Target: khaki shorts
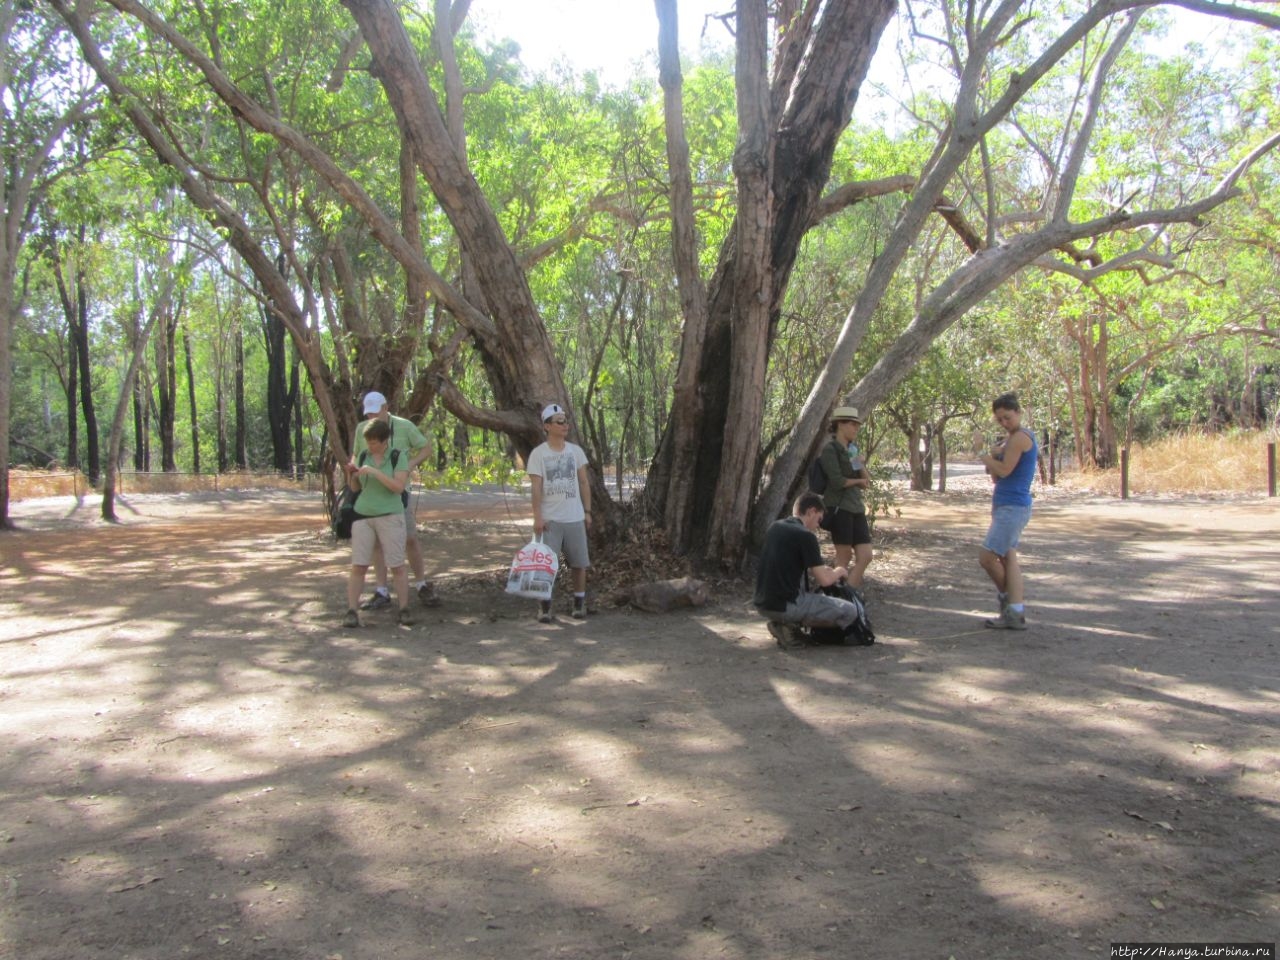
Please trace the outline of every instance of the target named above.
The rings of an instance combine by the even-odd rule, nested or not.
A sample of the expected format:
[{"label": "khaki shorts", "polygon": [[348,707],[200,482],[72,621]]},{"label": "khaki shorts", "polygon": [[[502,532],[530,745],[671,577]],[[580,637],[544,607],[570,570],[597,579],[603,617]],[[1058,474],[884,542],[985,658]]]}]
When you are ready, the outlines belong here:
[{"label": "khaki shorts", "polygon": [[386,565],[392,570],[405,564],[405,520],[403,512],[380,516],[357,519],[352,526],[352,542],[351,565],[356,566],[368,566],[372,563],[375,545],[381,547]]}]

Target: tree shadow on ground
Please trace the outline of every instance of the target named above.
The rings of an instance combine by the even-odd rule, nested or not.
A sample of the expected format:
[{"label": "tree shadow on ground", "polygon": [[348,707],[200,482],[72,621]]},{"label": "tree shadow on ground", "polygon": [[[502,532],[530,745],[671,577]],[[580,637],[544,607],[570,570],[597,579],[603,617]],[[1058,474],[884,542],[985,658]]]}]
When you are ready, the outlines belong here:
[{"label": "tree shadow on ground", "polygon": [[[272,516],[226,520],[69,543],[29,542],[4,564],[22,586],[2,629],[6,854],[3,941],[21,957],[605,957],[1088,957],[1121,940],[1267,940],[1276,924],[1276,574],[1261,559],[1242,572],[1226,561],[1242,544],[1153,526],[1106,538],[1044,531],[1028,558],[1039,617],[1026,635],[974,629],[986,599],[966,539],[943,530],[902,539],[917,569],[876,583],[877,647],[781,653],[739,597],[685,617],[616,612],[540,626],[522,603],[460,578],[446,593],[446,606],[405,631],[376,616],[359,632],[335,628],[345,555],[309,532],[270,533]],[[435,535],[487,568],[506,554],[513,532],[465,523]],[[1190,569],[1205,589],[1181,589]]]}]

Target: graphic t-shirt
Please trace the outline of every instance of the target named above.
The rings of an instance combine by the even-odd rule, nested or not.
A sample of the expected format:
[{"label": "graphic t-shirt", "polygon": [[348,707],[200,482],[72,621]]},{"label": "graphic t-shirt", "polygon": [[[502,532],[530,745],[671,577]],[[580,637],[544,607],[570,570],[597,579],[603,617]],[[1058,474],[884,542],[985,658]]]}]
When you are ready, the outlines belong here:
[{"label": "graphic t-shirt", "polygon": [[542,520],[564,523],[578,522],[586,519],[578,481],[578,469],[588,464],[585,452],[577,445],[567,441],[562,451],[553,450],[548,443],[541,444],[531,452],[527,466],[527,473],[531,476],[540,476],[543,480]]}]

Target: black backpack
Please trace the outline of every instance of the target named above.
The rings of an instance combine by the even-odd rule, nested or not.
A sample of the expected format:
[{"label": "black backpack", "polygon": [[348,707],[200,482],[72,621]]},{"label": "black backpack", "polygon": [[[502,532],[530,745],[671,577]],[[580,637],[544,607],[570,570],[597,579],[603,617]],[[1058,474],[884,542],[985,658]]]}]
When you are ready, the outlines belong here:
[{"label": "black backpack", "polygon": [[821,455],[810,464],[807,480],[809,490],[822,496],[825,496],[826,488],[828,483],[826,475],[821,465]]},{"label": "black backpack", "polygon": [[864,605],[850,587],[844,581],[824,588],[823,593],[852,603],[857,607],[858,613],[857,619],[847,628],[833,627],[810,627],[810,638],[814,643],[853,646],[865,646],[875,644],[875,635]]}]

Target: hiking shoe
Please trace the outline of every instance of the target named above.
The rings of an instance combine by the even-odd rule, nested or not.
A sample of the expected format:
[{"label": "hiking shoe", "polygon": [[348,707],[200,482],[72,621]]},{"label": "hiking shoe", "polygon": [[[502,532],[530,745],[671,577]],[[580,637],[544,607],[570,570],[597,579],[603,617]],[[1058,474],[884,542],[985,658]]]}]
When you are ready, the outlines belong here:
[{"label": "hiking shoe", "polygon": [[767,629],[780,648],[784,650],[794,649],[810,645],[808,638],[800,627],[790,624],[786,624],[778,621],[770,620],[767,623]]},{"label": "hiking shoe", "polygon": [[360,609],[365,610],[377,610],[386,608],[392,605],[390,594],[379,591],[375,591],[375,593],[367,600],[360,604]]},{"label": "hiking shoe", "polygon": [[1017,613],[1006,607],[1000,616],[994,619],[984,620],[984,625],[990,629],[1013,630],[1026,630],[1027,626],[1024,614]]},{"label": "hiking shoe", "polygon": [[437,595],[434,583],[430,581],[424,581],[417,589],[417,594],[419,599],[423,606],[430,608],[441,606],[441,601]]},{"label": "hiking shoe", "polygon": [[344,617],[342,624],[344,628],[358,628],[360,624],[358,613],[353,609],[348,609]]},{"label": "hiking shoe", "polygon": [[580,597],[574,596],[572,611],[571,615],[575,619],[585,619],[587,614],[585,601],[585,597]]},{"label": "hiking shoe", "polygon": [[539,601],[539,608],[537,620],[541,623],[552,623],[552,610],[550,601]]},{"label": "hiking shoe", "polygon": [[398,611],[397,620],[397,624],[403,626],[412,626],[414,622],[408,608],[402,608]]}]

